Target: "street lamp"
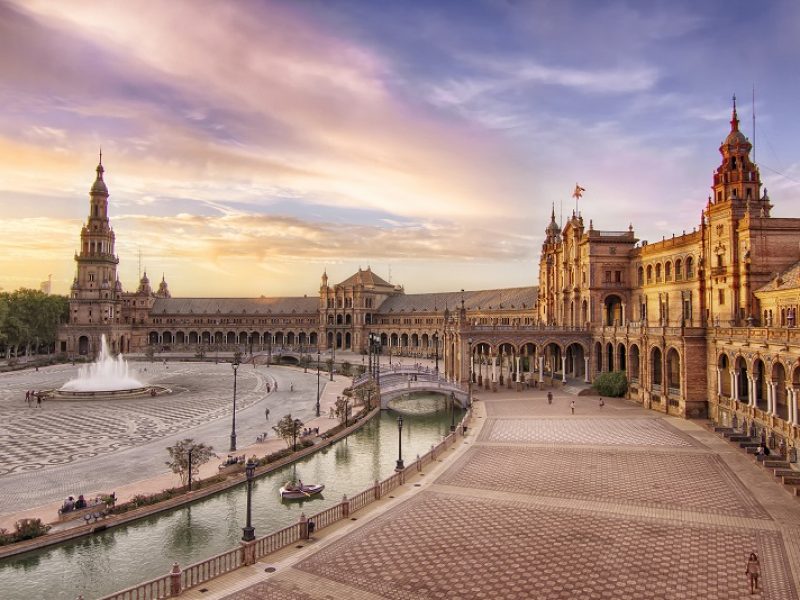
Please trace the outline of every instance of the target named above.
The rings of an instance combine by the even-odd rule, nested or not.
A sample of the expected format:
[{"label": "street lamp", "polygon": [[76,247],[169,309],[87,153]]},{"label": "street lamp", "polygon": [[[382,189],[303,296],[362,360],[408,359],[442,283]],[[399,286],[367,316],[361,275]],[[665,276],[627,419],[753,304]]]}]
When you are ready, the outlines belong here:
[{"label": "street lamp", "polygon": [[402,416],[398,416],[397,422],[398,426],[398,459],[396,465],[396,471],[400,471],[404,470],[404,465],[402,455],[402,434],[403,420]]},{"label": "street lamp", "polygon": [[230,440],[230,451],[236,451],[236,401],[237,379],[237,373],[239,365],[238,361],[235,358],[232,366],[234,374],[233,399],[232,426]]},{"label": "street lamp", "polygon": [[335,362],[335,351],[337,343],[337,338],[338,332],[334,332],[333,338],[332,353],[331,363],[330,370],[330,381],[333,381],[334,379],[333,375]]},{"label": "street lamp", "polygon": [[348,417],[349,399],[346,395],[344,398],[344,415],[345,419],[344,423],[345,425],[345,429],[347,428],[348,424]]},{"label": "street lamp", "polygon": [[318,349],[317,372],[317,385],[316,408],[316,416],[319,417],[320,415],[320,367],[321,355],[319,347]]},{"label": "street lamp", "polygon": [[473,342],[472,338],[468,338],[468,345],[470,358],[469,371],[468,392],[467,407],[471,406],[472,402],[472,386],[474,374],[473,363],[473,359],[472,348]]},{"label": "street lamp", "polygon": [[455,431],[456,427],[455,426],[455,402],[456,400],[454,392],[451,392],[451,424],[450,429],[451,433]]},{"label": "street lamp", "polygon": [[192,491],[192,463],[194,446],[191,446],[188,451],[188,491]]},{"label": "street lamp", "polygon": [[255,533],[254,528],[251,523],[252,505],[251,496],[252,498],[252,485],[256,468],[256,464],[250,457],[245,466],[245,470],[247,482],[247,504],[246,525],[243,529],[243,534],[242,541],[251,542],[255,540]]},{"label": "street lamp", "polygon": [[297,418],[293,422],[293,427],[292,431],[293,435],[293,443],[292,450],[295,451],[297,450],[296,446],[296,442],[299,430],[303,423]]},{"label": "street lamp", "polygon": [[435,371],[438,375],[439,368],[438,367],[438,362],[439,358],[438,353],[438,329],[434,334],[433,336],[435,349]]}]

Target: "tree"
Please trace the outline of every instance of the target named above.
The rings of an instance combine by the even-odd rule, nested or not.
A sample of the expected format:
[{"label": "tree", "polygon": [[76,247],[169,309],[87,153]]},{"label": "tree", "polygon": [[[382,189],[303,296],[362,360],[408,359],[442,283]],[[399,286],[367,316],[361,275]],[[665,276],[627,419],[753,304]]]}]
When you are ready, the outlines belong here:
[{"label": "tree", "polygon": [[296,449],[296,442],[302,430],[304,424],[299,418],[292,418],[291,414],[287,414],[279,420],[277,424],[271,428],[276,432],[276,434],[284,440],[289,448]]},{"label": "tree", "polygon": [[360,404],[364,405],[367,411],[370,411],[378,397],[378,386],[374,379],[373,379],[355,389],[354,393]]},{"label": "tree", "polygon": [[340,423],[346,424],[349,416],[351,407],[349,398],[345,396],[338,396],[335,405],[335,416],[339,419]]},{"label": "tree", "polygon": [[11,293],[0,293],[0,342],[5,344],[6,357],[17,356],[23,346],[27,354],[45,347],[48,353],[54,348],[59,324],[67,322],[69,315],[69,300],[63,296],[45,294],[37,290],[22,288]]},{"label": "tree", "polygon": [[352,367],[351,363],[347,361],[345,361],[341,363],[341,370],[342,374],[346,376],[350,376]]},{"label": "tree", "polygon": [[595,379],[593,385],[594,389],[602,396],[615,397],[622,397],[626,393],[628,385],[625,373],[621,371],[607,372],[599,374]]},{"label": "tree", "polygon": [[196,443],[190,438],[186,438],[167,448],[170,458],[166,463],[174,473],[179,475],[183,486],[188,484],[190,457],[191,455],[192,479],[194,480],[199,467],[209,461],[214,454],[213,448],[202,443]]}]

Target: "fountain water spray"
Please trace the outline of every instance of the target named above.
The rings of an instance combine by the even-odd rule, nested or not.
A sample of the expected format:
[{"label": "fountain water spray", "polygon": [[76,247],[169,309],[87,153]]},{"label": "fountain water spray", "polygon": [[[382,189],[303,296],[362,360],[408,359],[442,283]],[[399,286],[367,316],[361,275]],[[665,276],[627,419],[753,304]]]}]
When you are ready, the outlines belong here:
[{"label": "fountain water spray", "polygon": [[144,388],[145,384],[129,374],[128,364],[121,354],[115,357],[109,352],[106,336],[102,335],[100,353],[96,361],[88,365],[80,367],[78,377],[69,381],[62,386],[59,391],[70,392],[106,392],[126,390],[135,390]]}]

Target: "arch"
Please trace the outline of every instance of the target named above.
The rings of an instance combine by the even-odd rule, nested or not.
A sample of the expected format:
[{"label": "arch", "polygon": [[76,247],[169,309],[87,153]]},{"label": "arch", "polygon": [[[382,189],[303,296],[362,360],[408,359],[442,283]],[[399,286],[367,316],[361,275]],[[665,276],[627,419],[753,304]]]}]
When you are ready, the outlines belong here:
[{"label": "arch", "polygon": [[633,344],[630,348],[629,354],[630,356],[629,360],[630,366],[630,378],[632,382],[639,382],[640,378],[640,353],[639,348],[637,344]]},{"label": "arch", "polygon": [[551,377],[555,377],[555,373],[561,370],[561,359],[562,351],[560,346],[554,342],[548,342],[543,348],[545,371],[549,373]]},{"label": "arch", "polygon": [[351,325],[352,323],[352,315],[349,313],[345,315],[345,325]]},{"label": "arch", "polygon": [[730,361],[727,354],[723,353],[719,356],[717,364],[720,372],[720,388],[719,392],[724,396],[731,397],[732,395],[730,373],[731,375]]},{"label": "arch", "polygon": [[602,343],[598,341],[595,344],[594,350],[596,365],[596,372],[599,373],[603,371]]},{"label": "arch", "polygon": [[647,265],[646,272],[646,279],[648,284],[652,283],[652,265]]},{"label": "arch", "polygon": [[225,343],[229,345],[233,345],[236,344],[237,339],[235,333],[231,331],[232,332],[228,332],[226,338]]},{"label": "arch", "polygon": [[640,265],[637,270],[637,282],[639,286],[645,285],[644,284],[644,268]]},{"label": "arch", "polygon": [[775,397],[773,399],[776,416],[788,422],[790,413],[786,390],[786,371],[783,364],[779,361],[775,361],[772,368],[771,378]]},{"label": "arch", "polygon": [[662,374],[662,354],[661,349],[657,347],[652,347],[650,354],[650,361],[651,383],[654,390],[660,391],[663,379]]},{"label": "arch", "polygon": [[89,351],[89,340],[88,336],[79,336],[78,343],[78,351],[79,355],[84,355],[82,356],[88,355]]},{"label": "arch", "polygon": [[737,396],[740,401],[748,404],[750,400],[750,390],[747,364],[743,356],[737,356],[735,364],[736,378],[738,394]]},{"label": "arch", "polygon": [[238,344],[247,346],[248,341],[248,336],[247,332],[240,332],[238,336]]},{"label": "arch", "polygon": [[162,343],[165,344],[172,344],[173,342],[173,336],[172,332],[168,331],[164,331],[162,335]]},{"label": "arch", "polygon": [[764,362],[759,358],[757,358],[753,361],[752,376],[754,380],[755,396],[755,404],[756,408],[766,411],[767,409],[767,383],[765,375],[765,369]]},{"label": "arch", "polygon": [[308,337],[306,332],[303,331],[298,334],[297,339],[297,343],[302,346],[306,346],[308,343]]},{"label": "arch", "polygon": [[622,304],[621,298],[615,294],[609,294],[604,300],[605,325],[623,325]]},{"label": "arch", "polygon": [[672,264],[669,260],[665,264],[665,281],[670,282],[668,281],[672,281]]},{"label": "arch", "polygon": [[686,279],[690,279],[694,277],[694,263],[693,258],[690,256],[686,258],[685,265]]},{"label": "arch", "polygon": [[343,346],[343,340],[342,333],[337,331],[335,335],[336,339],[336,348],[340,350]]},{"label": "arch", "polygon": [[589,322],[588,307],[588,302],[584,299],[581,304],[581,325],[585,325]]},{"label": "arch", "polygon": [[318,335],[316,332],[312,332],[309,336],[309,345],[314,346],[318,346]]},{"label": "arch", "polygon": [[676,395],[680,394],[681,381],[680,358],[678,351],[674,348],[670,348],[667,352],[666,359],[666,363],[667,387],[669,392]]},{"label": "arch", "polygon": [[350,332],[346,332],[345,334],[344,341],[344,345],[345,349],[350,349],[351,347],[351,342],[352,338]]},{"label": "arch", "polygon": [[675,280],[677,281],[681,281],[683,277],[683,264],[681,259],[676,259],[675,264]]},{"label": "arch", "polygon": [[414,349],[415,348],[419,347],[419,336],[416,332],[411,335],[411,345]]},{"label": "arch", "polygon": [[625,345],[623,343],[619,343],[617,347],[616,365],[618,371],[626,372],[627,366],[627,354]]},{"label": "arch", "polygon": [[655,277],[656,283],[658,283],[662,281],[662,267],[661,263],[656,263],[655,268]]},{"label": "arch", "polygon": [[337,316],[336,314],[336,324],[338,325],[342,325],[343,323],[343,316],[342,314],[338,314]]},{"label": "arch", "polygon": [[181,345],[186,343],[186,336],[185,332],[181,331],[177,331],[175,335],[175,343],[177,344],[181,344]]},{"label": "arch", "polygon": [[408,343],[409,337],[407,333],[403,333],[400,337],[400,346],[404,348],[407,348],[409,344]]},{"label": "arch", "polygon": [[389,338],[389,342],[390,347],[396,347],[399,345],[398,342],[398,336],[396,333],[392,333]]},{"label": "arch", "polygon": [[585,378],[586,373],[585,354],[583,346],[579,343],[573,342],[568,345],[565,351],[566,357],[566,362],[567,374],[575,378]]},{"label": "arch", "polygon": [[609,342],[606,345],[606,371],[610,372],[614,372],[614,349],[613,344]]},{"label": "arch", "polygon": [[148,335],[148,343],[152,345],[155,345],[159,343],[159,336],[158,332],[154,331],[150,331]]},{"label": "arch", "polygon": [[427,349],[430,345],[430,339],[427,333],[423,333],[421,337],[421,346]]},{"label": "arch", "polygon": [[326,336],[327,342],[327,346],[328,348],[332,348],[334,343],[334,335],[332,331],[328,331]]},{"label": "arch", "polygon": [[287,332],[285,337],[287,346],[294,346],[296,338],[295,333],[293,332]]},{"label": "arch", "polygon": [[201,343],[208,344],[212,343],[213,341],[213,337],[210,331],[203,331],[201,334]]},{"label": "arch", "polygon": [[219,331],[218,331],[214,333],[214,342],[217,344],[222,344],[224,339],[223,333]]}]

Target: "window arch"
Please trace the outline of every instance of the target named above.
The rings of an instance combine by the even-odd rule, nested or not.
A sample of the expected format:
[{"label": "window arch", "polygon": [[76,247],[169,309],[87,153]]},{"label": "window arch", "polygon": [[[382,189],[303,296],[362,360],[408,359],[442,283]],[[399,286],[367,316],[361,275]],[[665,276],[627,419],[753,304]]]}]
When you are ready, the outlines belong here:
[{"label": "window arch", "polygon": [[682,260],[678,258],[675,262],[675,280],[678,281],[682,280],[683,273],[682,272]]},{"label": "window arch", "polygon": [[652,265],[648,265],[647,267],[646,274],[646,279],[648,284],[652,283]]},{"label": "window arch", "polygon": [[661,282],[662,280],[662,265],[658,262],[655,267],[655,278],[657,283]]},{"label": "window arch", "polygon": [[692,257],[687,257],[685,264],[686,275],[686,279],[690,279],[694,277],[694,263]]},{"label": "window arch", "polygon": [[672,263],[668,261],[665,264],[665,281],[672,281]]},{"label": "window arch", "polygon": [[641,286],[644,284],[644,270],[642,266],[639,266],[637,270],[637,277],[638,285]]}]

